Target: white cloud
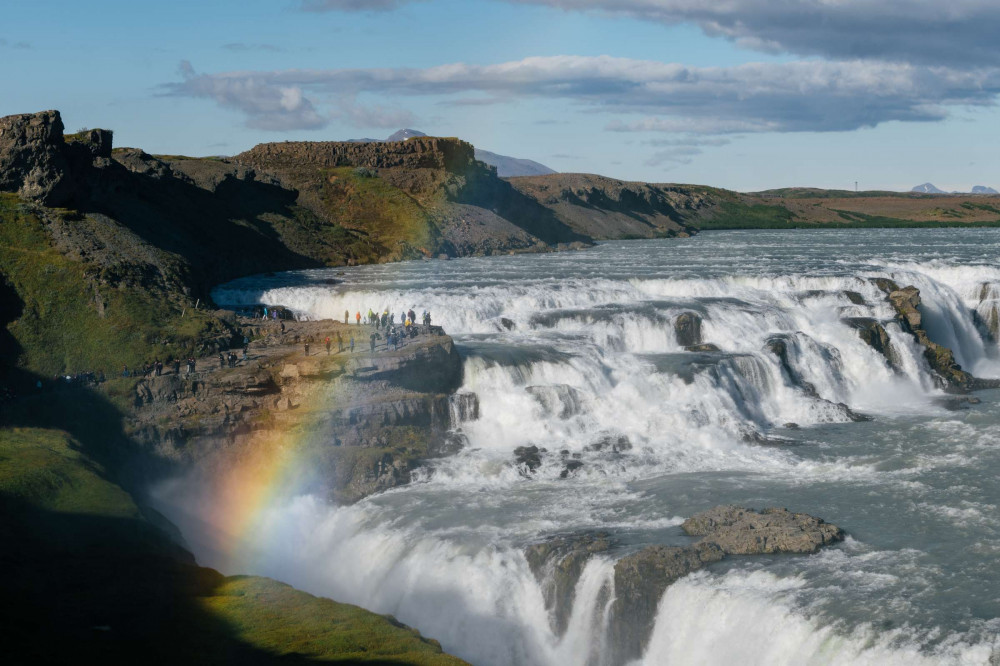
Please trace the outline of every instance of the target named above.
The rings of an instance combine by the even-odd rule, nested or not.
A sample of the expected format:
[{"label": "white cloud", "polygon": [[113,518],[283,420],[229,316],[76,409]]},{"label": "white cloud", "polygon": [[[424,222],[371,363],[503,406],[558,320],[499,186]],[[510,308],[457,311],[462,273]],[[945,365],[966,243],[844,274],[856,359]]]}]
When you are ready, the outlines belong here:
[{"label": "white cloud", "polygon": [[[869,61],[831,62],[750,63],[732,67],[690,67],[682,64],[599,56],[550,56],[486,65],[455,63],[426,68],[291,70],[205,74],[185,73],[183,81],[166,85],[169,94],[212,98],[223,106],[244,111],[251,126],[272,129],[320,128],[328,118],[317,111],[317,98],[330,98],[334,113],[360,126],[399,126],[406,112],[378,107],[362,113],[352,111],[358,94],[369,93],[400,99],[411,96],[435,97],[440,101],[476,94],[508,99],[530,97],[566,100],[581,109],[617,115],[606,127],[615,131],[653,131],[721,134],[773,131],[841,131],[874,126],[887,121],[933,121],[945,118],[950,107],[992,105],[1000,89],[1000,68],[949,68]],[[363,114],[370,113],[372,123],[364,124]]]},{"label": "white cloud", "polygon": [[569,11],[594,11],[667,24],[694,23],[708,35],[725,37],[743,46],[760,50],[823,56],[836,59],[875,59],[888,61],[965,66],[1000,65],[1000,50],[996,46],[996,37],[1000,32],[1000,3],[992,0],[620,0],[506,0],[513,3],[551,6]]}]

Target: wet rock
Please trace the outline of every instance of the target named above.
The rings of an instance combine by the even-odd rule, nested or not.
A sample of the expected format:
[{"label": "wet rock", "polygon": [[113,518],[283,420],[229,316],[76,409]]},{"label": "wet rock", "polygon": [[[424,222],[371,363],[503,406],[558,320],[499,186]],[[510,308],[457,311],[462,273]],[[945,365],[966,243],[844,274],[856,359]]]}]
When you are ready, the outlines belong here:
[{"label": "wet rock", "polygon": [[846,290],[843,293],[852,304],[859,305],[864,305],[865,301],[864,297],[858,292],[854,291]]},{"label": "wet rock", "polygon": [[527,446],[517,447],[514,451],[515,464],[520,468],[523,474],[528,475],[533,474],[541,465],[541,452],[538,446]]},{"label": "wet rock", "polygon": [[703,343],[701,344],[693,345],[685,347],[685,350],[691,352],[718,352],[722,350],[716,345],[712,343]]},{"label": "wet rock", "polygon": [[615,592],[610,629],[611,641],[616,653],[612,659],[612,663],[626,663],[639,657],[651,632],[659,603],[667,587],[679,579],[712,563],[722,560],[726,553],[715,543],[703,542],[689,547],[649,546],[616,562],[614,574]]},{"label": "wet rock", "polygon": [[[919,308],[921,303],[919,291],[916,287],[909,286],[892,292],[888,296],[888,300],[895,310],[901,326],[915,337],[918,343],[924,347],[924,357],[939,379],[941,388],[957,392],[965,392],[982,388],[994,388],[994,380],[979,380],[963,370],[955,360],[952,350],[934,342],[922,327],[922,318]],[[1000,387],[1000,380],[995,384]]]},{"label": "wet rock", "polygon": [[563,469],[560,473],[560,478],[565,479],[574,474],[578,470],[583,467],[583,462],[579,460],[566,460]]},{"label": "wet rock", "polygon": [[874,277],[869,279],[869,281],[886,294],[888,294],[899,289],[899,287],[897,283],[891,279],[883,277]]},{"label": "wet rock", "polygon": [[899,365],[898,357],[892,347],[890,336],[882,324],[873,318],[859,317],[842,320],[857,331],[860,338],[867,344],[884,357],[892,368],[898,369]]},{"label": "wet rock", "polygon": [[794,440],[782,437],[772,437],[752,428],[747,428],[740,433],[742,441],[760,446],[769,447],[781,447],[796,446],[800,443]]},{"label": "wet rock", "polygon": [[897,318],[906,324],[907,330],[914,331],[922,328],[922,316],[919,310],[921,302],[919,291],[916,287],[908,286],[908,287],[891,292],[888,296],[889,301],[897,313]]},{"label": "wet rock", "polygon": [[531,386],[525,387],[525,391],[533,396],[545,410],[549,414],[565,419],[581,412],[582,402],[579,392],[573,387],[563,384],[548,386]]},{"label": "wet rock", "polygon": [[525,557],[534,576],[541,586],[546,607],[550,614],[550,621],[554,632],[560,636],[565,633],[571,614],[577,584],[584,567],[589,559],[595,554],[608,551],[613,544],[606,533],[593,533],[579,535],[555,537],[544,542],[532,545],[525,549]]},{"label": "wet rock", "polygon": [[854,422],[866,422],[873,421],[874,417],[852,410],[846,403],[840,402],[842,403],[833,403],[841,409],[847,418]]},{"label": "wet rock", "polygon": [[449,398],[449,402],[452,426],[467,422],[475,421],[479,419],[480,413],[480,406],[477,394],[470,392],[455,393]]},{"label": "wet rock", "polygon": [[936,399],[935,402],[940,406],[950,411],[957,411],[967,409],[969,405],[980,404],[981,400],[978,398],[970,396],[949,396]]},{"label": "wet rock", "polygon": [[633,446],[629,438],[623,435],[613,436],[615,435],[607,435],[586,447],[587,450],[596,452],[607,451],[618,453],[631,450]]},{"label": "wet rock", "polygon": [[677,342],[680,346],[687,347],[701,344],[701,329],[702,321],[701,316],[693,312],[686,312],[679,314],[674,323],[674,327]]},{"label": "wet rock", "polygon": [[431,457],[444,457],[454,455],[458,453],[468,445],[468,440],[464,433],[457,431],[450,431],[441,434],[441,436],[431,443],[428,448],[428,455]]},{"label": "wet rock", "polygon": [[843,530],[818,518],[802,513],[793,513],[783,508],[769,508],[759,512],[733,505],[716,507],[687,519],[681,526],[688,535],[704,537],[700,543],[711,543],[717,545],[725,554],[740,555],[784,553],[814,553],[821,547],[843,540],[844,536]]},{"label": "wet rock", "polygon": [[689,518],[681,526],[688,535],[703,537],[696,544],[684,547],[650,546],[619,560],[615,566],[615,600],[612,605],[609,632],[614,651],[611,663],[627,663],[641,656],[653,627],[660,602],[667,587],[681,578],[721,560],[727,556],[782,553],[813,553],[819,548],[842,540],[845,536],[841,529],[815,517],[778,508],[766,509],[760,512],[736,506],[719,506]]},{"label": "wet rock", "polygon": [[798,387],[811,397],[819,397],[814,385],[804,379],[791,363],[789,358],[788,343],[784,337],[776,336],[767,340],[765,344],[765,348],[777,357],[783,373],[785,377],[792,386]]},{"label": "wet rock", "polygon": [[504,329],[509,331],[515,329],[516,325],[514,321],[508,318],[500,318],[500,324]]},{"label": "wet rock", "polygon": [[800,428],[799,424],[792,422],[788,422],[784,424],[783,425],[784,428],[792,430],[796,430],[800,429]]}]

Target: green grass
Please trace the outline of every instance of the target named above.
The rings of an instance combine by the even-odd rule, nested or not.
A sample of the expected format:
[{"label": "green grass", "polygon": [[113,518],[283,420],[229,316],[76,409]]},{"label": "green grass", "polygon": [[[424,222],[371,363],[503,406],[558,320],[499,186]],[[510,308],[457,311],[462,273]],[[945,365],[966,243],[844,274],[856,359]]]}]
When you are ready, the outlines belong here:
[{"label": "green grass", "polygon": [[4,655],[14,663],[125,663],[140,659],[148,663],[252,664],[363,663],[456,666],[466,663],[443,652],[439,644],[386,616],[314,596],[266,578],[237,576],[226,578],[212,570],[193,565],[145,516],[149,514],[86,452],[86,445],[64,431],[41,428],[0,428],[0,543],[4,544],[0,583],[5,602],[0,607],[0,621],[8,631]]},{"label": "green grass", "polygon": [[106,470],[80,452],[80,446],[67,433],[56,430],[29,428],[0,429],[0,494],[47,510],[76,514],[91,514],[117,518],[140,519],[140,512],[129,494],[108,479]]},{"label": "green grass", "polygon": [[229,578],[201,603],[208,612],[226,622],[240,639],[255,647],[276,655],[292,654],[321,661],[387,662],[429,666],[466,664],[461,660],[443,653],[437,641],[425,639],[416,631],[403,626],[391,618],[374,614],[358,607],[316,597],[269,579],[237,576]]},{"label": "green grass", "polygon": [[373,178],[358,175],[352,166],[322,170],[323,182],[321,198],[329,219],[346,228],[364,230],[370,238],[382,246],[392,258],[397,258],[409,248],[428,251],[435,246],[434,228],[422,206],[410,195],[379,178]]},{"label": "green grass", "polygon": [[813,222],[796,219],[792,212],[780,204],[770,205],[763,204],[753,205],[746,205],[733,202],[723,202],[719,206],[721,212],[710,218],[695,220],[701,230],[770,229],[852,229],[875,228],[939,228],[958,227],[981,228],[1000,227],[1000,220],[964,222],[958,221],[917,221],[870,215],[853,211],[833,210],[843,221],[839,222]]},{"label": "green grass", "polygon": [[4,351],[8,362],[44,375],[102,370],[109,375],[119,374],[123,363],[133,367],[154,357],[185,356],[203,339],[227,335],[221,323],[210,314],[137,288],[103,286],[98,279],[96,267],[66,257],[55,248],[41,222],[12,195],[0,195],[0,273],[16,292],[24,307],[19,317],[5,325],[18,349]]},{"label": "green grass", "polygon": [[790,211],[782,206],[759,205],[747,205],[729,201],[725,201],[719,204],[719,212],[710,218],[696,221],[700,229],[735,229],[758,228],[794,228],[794,217]]}]

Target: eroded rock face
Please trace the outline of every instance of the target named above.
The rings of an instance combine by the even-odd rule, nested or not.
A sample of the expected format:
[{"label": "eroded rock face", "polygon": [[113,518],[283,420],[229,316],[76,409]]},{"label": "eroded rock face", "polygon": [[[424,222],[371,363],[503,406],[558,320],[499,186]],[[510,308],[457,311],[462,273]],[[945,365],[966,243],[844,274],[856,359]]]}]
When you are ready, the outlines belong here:
[{"label": "eroded rock face", "polygon": [[651,632],[659,603],[667,587],[681,578],[710,564],[722,560],[726,553],[716,544],[704,541],[694,546],[684,547],[650,546],[619,560],[615,566],[615,600],[612,607],[611,640],[615,648],[614,663],[625,663],[640,656]]},{"label": "eroded rock face", "polygon": [[681,526],[688,535],[703,536],[702,543],[709,542],[716,544],[725,554],[740,555],[786,553],[814,553],[821,547],[843,540],[844,532],[838,527],[805,513],[793,513],[783,508],[769,508],[759,512],[732,505],[726,505],[713,508],[687,519]]},{"label": "eroded rock face", "polygon": [[770,508],[759,512],[736,506],[719,506],[689,518],[682,526],[686,534],[704,537],[694,545],[685,547],[650,546],[619,560],[615,566],[615,598],[609,631],[612,643],[615,647],[614,663],[625,663],[640,657],[652,630],[660,601],[668,586],[685,576],[723,559],[728,555],[748,555],[778,553],[810,553],[845,538],[842,530],[815,517],[778,508]]},{"label": "eroded rock face", "polygon": [[882,324],[873,318],[856,317],[844,321],[857,330],[860,338],[867,344],[884,357],[895,370],[899,365],[898,359],[892,347],[890,336]]},{"label": "eroded rock face", "polygon": [[612,542],[606,533],[595,533],[553,538],[547,541],[529,546],[525,551],[525,556],[532,572],[542,587],[546,608],[551,614],[552,630],[561,637],[567,629],[575,597],[575,589],[586,563],[594,554],[606,552],[611,548]]},{"label": "eroded rock face", "polygon": [[683,347],[689,347],[698,345],[702,343],[701,330],[702,320],[700,316],[693,312],[686,312],[679,314],[674,323],[674,326],[677,343]]},{"label": "eroded rock face", "polygon": [[0,118],[0,190],[16,192],[23,197],[39,201],[47,205],[56,206],[63,204],[72,196],[73,189],[70,177],[70,163],[66,153],[63,132],[64,128],[59,112],[53,110],[36,113],[15,115]]},{"label": "eroded rock face", "polygon": [[895,290],[889,293],[888,297],[890,302],[896,311],[899,318],[912,330],[922,329],[922,316],[919,310],[921,302],[919,291],[915,286],[909,286],[902,289]]},{"label": "eroded rock face", "polygon": [[911,333],[924,348],[924,356],[931,368],[940,377],[942,388],[963,392],[978,388],[985,388],[988,383],[977,379],[962,369],[955,359],[952,350],[936,343],[930,339],[927,333],[922,327],[922,317],[919,307],[921,303],[919,290],[915,287],[910,286],[895,290],[888,294],[888,300],[896,311],[898,320],[905,331]]}]

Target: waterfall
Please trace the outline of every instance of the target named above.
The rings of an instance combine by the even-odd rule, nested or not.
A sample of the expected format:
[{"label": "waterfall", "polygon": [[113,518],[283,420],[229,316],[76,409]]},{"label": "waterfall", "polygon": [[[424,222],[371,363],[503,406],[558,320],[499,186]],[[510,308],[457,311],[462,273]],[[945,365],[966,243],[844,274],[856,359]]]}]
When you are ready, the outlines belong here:
[{"label": "waterfall", "polygon": [[[1000,273],[971,249],[968,259],[925,258],[901,231],[864,236],[875,249],[883,236],[895,243],[881,256],[850,237],[734,231],[698,255],[697,245],[611,244],[580,254],[430,262],[353,269],[337,284],[323,271],[230,283],[214,291],[215,301],[237,307],[262,303],[289,307],[301,318],[342,318],[345,311],[424,309],[454,338],[464,364],[463,386],[450,400],[451,420],[465,445],[456,455],[430,462],[411,484],[349,507],[331,506],[314,496],[286,497],[270,508],[258,527],[260,550],[247,557],[247,569],[383,613],[391,613],[475,664],[612,666],[608,641],[616,553],[592,557],[579,575],[564,632],[558,632],[545,596],[546,584],[532,573],[523,549],[551,535],[608,529],[620,536],[620,551],[679,538],[680,513],[721,497],[748,502],[777,496],[788,503],[843,483],[848,516],[868,515],[868,492],[892,486],[905,498],[882,511],[893,515],[926,502],[931,481],[913,472],[956,459],[971,436],[946,439],[951,423],[925,441],[946,441],[946,452],[937,458],[919,453],[920,429],[894,439],[884,434],[930,414],[943,414],[939,384],[914,337],[902,327],[876,278],[919,288],[924,326],[932,340],[951,348],[962,367],[984,377],[1000,377]],[[878,626],[878,608],[908,603],[912,590],[872,601],[864,595],[913,575],[926,590],[938,583],[911,561],[902,566],[891,557],[919,551],[920,545],[896,547],[892,556],[856,543],[845,547],[840,570],[818,556],[698,572],[667,588],[640,664],[863,664],[986,663],[996,623],[970,623],[977,631],[945,638],[947,625]],[[842,583],[854,593],[838,605],[819,602]],[[863,447],[868,439],[891,443],[892,455]],[[518,452],[532,449],[538,465],[517,465]],[[863,340],[862,328],[881,332],[878,346]],[[981,449],[990,451],[999,435],[990,431]],[[961,535],[962,550],[980,536]],[[1000,552],[987,538],[982,553]]]}]

